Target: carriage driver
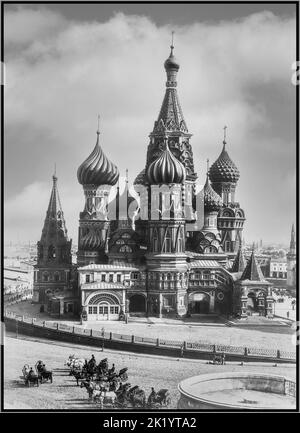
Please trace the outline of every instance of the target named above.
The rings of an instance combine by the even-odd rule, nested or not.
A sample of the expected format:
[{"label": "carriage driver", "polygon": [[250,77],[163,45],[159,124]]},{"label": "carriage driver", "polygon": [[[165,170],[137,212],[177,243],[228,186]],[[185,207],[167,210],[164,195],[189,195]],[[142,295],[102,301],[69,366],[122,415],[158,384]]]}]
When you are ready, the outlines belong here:
[{"label": "carriage driver", "polygon": [[37,366],[38,373],[39,372],[41,373],[46,371],[46,367],[44,363],[40,360],[39,359]]},{"label": "carriage driver", "polygon": [[34,371],[32,367],[31,366],[28,374],[28,378],[36,377],[35,376],[35,375]]},{"label": "carriage driver", "polygon": [[89,366],[94,366],[92,367],[96,366],[96,360],[94,354],[92,354],[92,356],[88,363]]},{"label": "carriage driver", "polygon": [[151,392],[148,398],[148,404],[150,404],[150,405],[154,403],[156,398],[156,393],[153,387],[151,388]]}]

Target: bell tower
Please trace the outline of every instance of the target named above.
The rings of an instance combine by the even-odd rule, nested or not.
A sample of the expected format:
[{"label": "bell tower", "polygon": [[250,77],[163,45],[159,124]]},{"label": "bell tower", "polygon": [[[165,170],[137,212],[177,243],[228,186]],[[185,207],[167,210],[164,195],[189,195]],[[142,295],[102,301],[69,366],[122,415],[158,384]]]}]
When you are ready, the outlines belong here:
[{"label": "bell tower", "polygon": [[147,230],[148,238],[148,251],[146,255],[148,274],[148,314],[161,316],[167,314],[184,315],[186,311],[187,267],[185,248],[185,222],[182,203],[182,197],[186,175],[185,166],[173,155],[168,146],[168,136],[164,136],[164,148],[158,158],[149,164],[146,174],[148,183],[149,201],[149,218]]},{"label": "bell tower", "polygon": [[49,296],[54,295],[62,295],[69,290],[71,290],[72,270],[71,246],[72,242],[68,237],[64,215],[59,196],[57,185],[58,179],[55,172],[52,178],[53,182],[51,194],[44,224],[40,241],[37,244],[37,263],[34,270],[33,302],[47,303]]}]

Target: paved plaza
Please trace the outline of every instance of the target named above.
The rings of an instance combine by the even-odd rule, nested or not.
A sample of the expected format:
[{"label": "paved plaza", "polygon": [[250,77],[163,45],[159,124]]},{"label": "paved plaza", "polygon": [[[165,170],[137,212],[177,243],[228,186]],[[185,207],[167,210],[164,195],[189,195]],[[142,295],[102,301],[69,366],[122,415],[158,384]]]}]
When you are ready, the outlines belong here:
[{"label": "paved plaza", "polygon": [[[128,367],[128,379],[132,386],[137,385],[144,389],[148,398],[152,386],[156,391],[166,387],[170,392],[172,401],[169,408],[176,409],[179,397],[178,384],[181,380],[197,375],[207,373],[219,373],[232,371],[241,372],[263,373],[283,375],[294,381],[297,367],[293,364],[279,365],[260,363],[250,363],[244,364],[229,362],[224,365],[213,365],[201,360],[192,360],[114,351],[104,348],[104,352],[94,347],[83,346],[21,336],[17,337],[12,333],[8,333],[4,342],[5,351],[4,356],[4,407],[8,409],[63,409],[74,410],[99,409],[99,404],[89,402],[85,389],[77,386],[74,378],[70,377],[64,363],[70,354],[89,359],[93,353],[98,362],[106,356],[110,365],[114,362],[117,369]],[[48,369],[53,371],[53,384],[45,383],[37,387],[26,387],[22,378],[22,367],[26,363],[33,367],[39,358],[44,361]]]},{"label": "paved plaza", "polygon": [[[205,342],[213,344],[224,344],[237,346],[258,347],[274,349],[278,349],[286,351],[295,351],[294,339],[292,338],[295,332],[291,327],[291,321],[281,319],[270,321],[266,320],[266,325],[262,325],[253,323],[246,326],[229,326],[219,318],[214,316],[204,316],[201,322],[194,321],[186,322],[176,320],[152,318],[130,318],[128,323],[117,321],[112,322],[104,321],[84,322],[81,326],[79,321],[72,321],[60,320],[60,322],[92,329],[123,334],[127,334],[145,337],[182,341]],[[50,318],[47,314],[39,312],[39,306],[31,303],[28,301],[10,306],[8,309],[22,315],[26,315],[48,321],[58,321],[54,318]]]}]

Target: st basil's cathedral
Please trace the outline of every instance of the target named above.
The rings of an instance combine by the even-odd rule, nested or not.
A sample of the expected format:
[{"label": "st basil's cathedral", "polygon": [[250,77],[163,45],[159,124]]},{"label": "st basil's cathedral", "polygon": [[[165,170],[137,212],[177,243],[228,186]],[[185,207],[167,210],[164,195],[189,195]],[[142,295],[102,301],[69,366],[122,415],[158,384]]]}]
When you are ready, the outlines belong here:
[{"label": "st basil's cathedral", "polygon": [[[98,127],[96,144],[91,153],[78,169],[77,178],[84,191],[84,205],[79,217],[77,264],[72,264],[71,245],[58,192],[57,175],[53,175],[53,184],[41,238],[37,245],[37,262],[34,273],[34,302],[38,303],[53,316],[79,315],[82,320],[127,320],[129,316],[139,316],[181,318],[195,315],[208,314],[243,317],[254,314],[272,318],[273,309],[272,286],[263,276],[253,250],[249,260],[245,259],[242,244],[242,233],[245,220],[245,213],[236,200],[236,189],[240,175],[239,170],[229,155],[225,129],[221,153],[213,164],[207,168],[205,185],[201,191],[196,191],[197,174],[194,168],[193,150],[190,142],[192,135],[188,129],[177,94],[177,76],[180,66],[173,53],[174,48],[171,44],[171,52],[164,64],[167,77],[165,94],[159,114],[149,138],[145,166],[133,182],[137,200],[129,192],[128,181],[125,182],[125,190],[120,194],[118,167],[104,154],[105,143],[100,142],[100,133]],[[112,191],[116,191],[115,197],[111,199]],[[128,212],[134,207],[135,212]]]}]

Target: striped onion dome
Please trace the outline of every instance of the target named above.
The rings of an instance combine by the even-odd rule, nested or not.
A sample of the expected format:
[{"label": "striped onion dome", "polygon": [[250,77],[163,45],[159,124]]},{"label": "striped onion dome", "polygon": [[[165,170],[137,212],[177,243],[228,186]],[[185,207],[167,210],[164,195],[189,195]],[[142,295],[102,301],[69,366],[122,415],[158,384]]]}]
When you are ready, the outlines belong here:
[{"label": "striped onion dome", "polygon": [[211,166],[209,171],[209,175],[210,181],[214,183],[227,182],[237,183],[240,176],[239,170],[229,156],[225,148],[226,142],[225,140],[223,143],[223,149],[217,160]]},{"label": "striped onion dome", "polygon": [[93,151],[86,160],[82,163],[78,169],[77,173],[77,177],[80,184],[85,185],[94,185],[98,186],[103,185],[114,185],[117,183],[119,176],[119,172],[117,167],[107,158],[99,144],[99,137],[100,133],[97,130],[97,141]]},{"label": "striped onion dome", "polygon": [[105,244],[105,240],[100,236],[93,230],[89,230],[89,232],[81,239],[82,247],[89,250],[94,250],[103,247]]},{"label": "striped onion dome", "polygon": [[207,211],[217,211],[222,207],[223,203],[222,199],[214,190],[211,185],[207,174],[206,182],[204,188],[204,210]]},{"label": "striped onion dome", "polygon": [[165,141],[165,148],[157,159],[150,164],[147,170],[147,179],[150,184],[179,184],[185,182],[186,173],[184,165],[173,155],[169,148],[166,139]]}]

